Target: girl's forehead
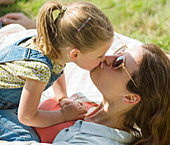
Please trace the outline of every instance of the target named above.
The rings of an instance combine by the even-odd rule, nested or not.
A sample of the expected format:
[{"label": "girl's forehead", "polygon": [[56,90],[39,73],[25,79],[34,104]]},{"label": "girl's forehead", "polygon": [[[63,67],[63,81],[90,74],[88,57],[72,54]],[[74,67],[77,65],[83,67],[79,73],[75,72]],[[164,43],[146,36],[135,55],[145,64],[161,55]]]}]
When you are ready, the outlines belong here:
[{"label": "girl's forehead", "polygon": [[94,50],[92,51],[97,51],[102,52],[108,50],[111,46],[113,42],[113,39],[111,39],[107,41],[100,41],[94,46]]}]

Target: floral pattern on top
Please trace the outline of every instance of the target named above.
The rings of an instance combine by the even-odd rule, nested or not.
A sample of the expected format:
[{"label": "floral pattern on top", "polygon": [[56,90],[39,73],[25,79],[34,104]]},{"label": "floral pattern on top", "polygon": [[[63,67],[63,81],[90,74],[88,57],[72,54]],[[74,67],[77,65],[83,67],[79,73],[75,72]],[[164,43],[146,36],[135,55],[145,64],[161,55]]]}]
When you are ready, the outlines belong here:
[{"label": "floral pattern on top", "polygon": [[[0,64],[0,88],[16,88],[23,87],[25,83],[25,80],[20,78],[28,78],[36,80],[43,82],[48,83],[51,76],[51,74],[50,69],[48,65],[42,62],[36,61],[27,61],[21,60],[23,61],[15,61],[8,63]],[[32,49],[40,51],[34,44],[32,39],[30,39],[25,42],[20,44],[21,47],[28,47]],[[63,71],[64,67],[57,64],[53,61],[51,61],[53,66],[53,68],[52,72],[56,74],[60,74]]]}]

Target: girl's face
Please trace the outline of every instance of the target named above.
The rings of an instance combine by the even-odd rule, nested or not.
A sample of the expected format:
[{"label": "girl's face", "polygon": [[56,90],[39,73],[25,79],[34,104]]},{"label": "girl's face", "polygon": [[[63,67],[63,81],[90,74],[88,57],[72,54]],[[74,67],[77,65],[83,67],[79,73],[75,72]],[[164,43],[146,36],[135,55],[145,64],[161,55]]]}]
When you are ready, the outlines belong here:
[{"label": "girl's face", "polygon": [[[128,93],[128,91],[126,87],[127,84],[130,80],[130,78],[125,70],[121,67],[117,69],[116,70],[113,66],[113,64],[118,57],[118,55],[110,55],[112,56],[107,56],[105,57],[105,61],[103,62],[97,67],[90,72],[90,75],[93,82],[99,90],[103,95],[105,97],[112,99],[112,100],[117,99],[118,99],[126,93]],[[127,48],[124,53],[125,59],[124,65],[130,76],[136,71],[138,71],[143,52],[143,48],[141,47],[136,47],[134,48]]]},{"label": "girl's face", "polygon": [[111,46],[113,41],[113,39],[109,40],[111,41],[99,43],[96,47],[95,49],[94,47],[94,51],[92,51],[84,53],[80,53],[78,58],[74,62],[80,67],[87,70],[92,70],[100,64],[100,62],[103,62],[105,58],[105,54]]}]

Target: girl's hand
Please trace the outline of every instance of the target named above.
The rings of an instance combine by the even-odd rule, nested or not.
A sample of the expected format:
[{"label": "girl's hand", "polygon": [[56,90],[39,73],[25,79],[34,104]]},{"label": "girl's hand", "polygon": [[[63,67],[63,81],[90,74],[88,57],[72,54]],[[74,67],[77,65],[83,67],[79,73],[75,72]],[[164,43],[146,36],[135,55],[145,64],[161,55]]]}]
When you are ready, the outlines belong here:
[{"label": "girl's hand", "polygon": [[85,109],[87,109],[87,105],[83,102],[79,102],[71,100],[68,98],[63,98],[63,99],[59,101],[60,108],[61,107],[65,107],[63,106],[73,103],[77,103],[83,107]]},{"label": "girl's hand", "polygon": [[73,120],[82,119],[87,115],[84,115],[88,112],[87,111],[83,106],[78,103],[70,103],[68,104],[63,106],[60,111],[61,111],[63,118],[64,121],[69,121]]}]

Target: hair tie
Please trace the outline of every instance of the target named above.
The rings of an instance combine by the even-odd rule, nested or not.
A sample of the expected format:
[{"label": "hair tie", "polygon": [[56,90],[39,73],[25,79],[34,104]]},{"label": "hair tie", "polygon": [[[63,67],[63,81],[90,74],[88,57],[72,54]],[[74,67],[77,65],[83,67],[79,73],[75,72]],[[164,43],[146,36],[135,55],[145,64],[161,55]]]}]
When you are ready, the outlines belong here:
[{"label": "hair tie", "polygon": [[60,13],[64,13],[67,9],[67,7],[66,6],[62,6],[62,9],[61,7]]}]

